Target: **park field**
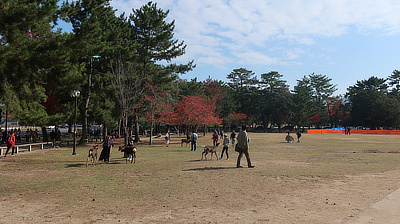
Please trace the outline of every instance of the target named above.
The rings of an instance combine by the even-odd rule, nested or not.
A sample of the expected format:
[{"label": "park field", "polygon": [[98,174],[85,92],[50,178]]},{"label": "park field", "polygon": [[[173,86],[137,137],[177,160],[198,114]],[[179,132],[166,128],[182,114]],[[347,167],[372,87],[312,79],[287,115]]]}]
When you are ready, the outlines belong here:
[{"label": "park field", "polygon": [[400,187],[400,135],[337,135],[303,134],[300,143],[289,144],[284,141],[286,133],[250,133],[250,156],[255,169],[246,168],[246,160],[242,158],[242,164],[245,168],[236,168],[237,153],[230,147],[229,152],[230,160],[217,160],[209,156],[207,161],[202,160],[202,146],[212,144],[211,135],[200,136],[197,151],[191,152],[189,146],[181,146],[179,137],[173,136],[171,146],[166,147],[160,138],[152,147],[142,142],[138,147],[136,164],[126,164],[122,153],[117,151],[118,141],[112,151],[112,164],[99,163],[95,166],[86,167],[87,152],[91,145],[77,147],[77,155],[72,156],[72,148],[49,149],[21,153],[14,157],[0,157],[0,223],[200,223],[345,223],[373,204],[377,202]]}]

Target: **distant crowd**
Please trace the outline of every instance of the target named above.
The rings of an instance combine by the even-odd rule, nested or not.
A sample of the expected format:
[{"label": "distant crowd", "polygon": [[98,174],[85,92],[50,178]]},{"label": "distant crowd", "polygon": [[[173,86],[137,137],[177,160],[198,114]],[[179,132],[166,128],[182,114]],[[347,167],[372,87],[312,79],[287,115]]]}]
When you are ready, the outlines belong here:
[{"label": "distant crowd", "polygon": [[0,139],[1,144],[5,144],[6,143],[9,136],[13,133],[14,134],[16,143],[20,143],[24,141],[27,142],[37,143],[36,142],[39,137],[37,129],[27,129],[26,131],[22,131],[19,127],[18,129],[11,129],[7,132],[6,130],[0,129],[0,135],[1,141]]}]

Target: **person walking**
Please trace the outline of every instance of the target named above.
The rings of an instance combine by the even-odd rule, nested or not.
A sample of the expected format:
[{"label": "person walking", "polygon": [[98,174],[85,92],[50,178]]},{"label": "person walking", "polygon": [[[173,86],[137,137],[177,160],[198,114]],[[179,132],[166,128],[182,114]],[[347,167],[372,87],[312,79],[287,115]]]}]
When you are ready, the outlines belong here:
[{"label": "person walking", "polygon": [[236,134],[235,130],[232,130],[232,132],[230,136],[230,138],[232,145],[233,149],[235,146],[236,138]]},{"label": "person walking", "polygon": [[216,145],[218,142],[219,138],[217,130],[215,130],[212,137],[213,141],[213,146],[217,146]]},{"label": "person walking", "polygon": [[247,132],[247,128],[248,128],[246,124],[244,124],[243,126],[242,124],[242,129],[237,138],[237,149],[239,153],[237,161],[237,168],[242,168],[242,166],[240,164],[243,154],[245,155],[247,160],[247,164],[249,168],[253,168],[256,167],[252,165],[251,162],[249,152],[248,153],[249,147],[249,140]]},{"label": "person walking", "polygon": [[229,160],[229,156],[228,151],[230,141],[227,134],[224,134],[223,147],[223,149],[221,155],[220,160],[222,160],[224,152],[226,153],[227,159],[225,160]]},{"label": "person walking", "polygon": [[193,133],[192,133],[190,138],[191,142],[191,151],[196,151],[197,147],[197,140],[198,136],[196,132],[197,131],[193,131]]},{"label": "person walking", "polygon": [[12,156],[14,156],[14,150],[16,154],[17,152],[16,153],[15,140],[16,142],[15,136],[13,132],[11,132],[7,139],[7,150],[5,154],[5,158],[6,157],[11,147],[12,149],[11,157]]}]

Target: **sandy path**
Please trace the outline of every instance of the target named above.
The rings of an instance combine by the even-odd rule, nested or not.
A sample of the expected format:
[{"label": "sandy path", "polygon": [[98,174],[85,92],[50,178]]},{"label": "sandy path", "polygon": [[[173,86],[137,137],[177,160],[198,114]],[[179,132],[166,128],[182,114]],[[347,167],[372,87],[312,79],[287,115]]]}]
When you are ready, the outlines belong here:
[{"label": "sandy path", "polygon": [[400,223],[400,189],[396,190],[383,199],[362,212],[355,217],[346,222],[346,224],[396,224]]}]

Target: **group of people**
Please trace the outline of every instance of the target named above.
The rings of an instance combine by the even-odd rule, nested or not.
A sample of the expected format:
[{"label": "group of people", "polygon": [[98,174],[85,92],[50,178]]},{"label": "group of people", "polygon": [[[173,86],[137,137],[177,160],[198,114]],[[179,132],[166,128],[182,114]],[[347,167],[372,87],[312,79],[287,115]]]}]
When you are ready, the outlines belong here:
[{"label": "group of people", "polygon": [[[243,125],[241,130],[238,135],[234,129],[232,132],[229,139],[227,134],[223,134],[223,132],[219,132],[215,130],[212,137],[213,143],[215,147],[220,139],[220,136],[223,136],[223,140],[222,144],[223,146],[221,155],[219,159],[222,160],[226,153],[226,159],[229,160],[229,156],[228,151],[230,143],[234,149],[239,153],[237,160],[237,168],[241,168],[241,160],[244,154],[246,156],[247,164],[250,169],[255,167],[251,162],[249,152],[249,145],[250,139],[248,136],[247,131],[248,125]],[[197,142],[198,136],[195,130],[190,136],[191,144],[191,151],[196,151],[197,147]],[[237,140],[237,144],[235,144],[236,142]]]},{"label": "group of people", "polygon": [[345,127],[345,135],[350,135],[351,133],[351,128],[349,127]]},{"label": "group of people", "polygon": [[[287,142],[288,143],[293,143],[294,139],[295,138],[291,136],[289,131],[287,135],[285,138],[285,139]],[[296,142],[300,143],[300,141],[301,135],[302,135],[300,130],[298,130],[297,129],[296,134],[298,141]]]},{"label": "group of people", "polygon": [[[8,138],[8,136],[13,132],[16,139],[16,142],[22,142],[23,132],[20,128],[17,129],[12,129],[8,131],[7,131],[0,129],[0,132],[1,144],[5,144],[7,142]],[[36,141],[38,137],[38,133],[37,129],[35,130],[31,129],[27,129],[25,133],[25,141],[27,142],[31,142],[36,143]]]},{"label": "group of people", "polygon": [[61,133],[59,129],[57,127],[54,131],[54,128],[50,133],[50,139],[52,143],[53,141],[53,144],[54,146],[56,141],[61,141]]},{"label": "group of people", "polygon": [[[21,129],[12,129],[8,132],[4,130],[0,130],[1,134],[0,133],[1,139],[1,144],[5,144],[7,145],[7,149],[5,154],[5,158],[11,149],[11,156],[14,156],[14,152],[16,154],[17,152],[16,147],[16,143],[18,142],[22,142],[22,141],[21,137],[22,133]],[[37,134],[37,130],[34,131],[30,129],[29,128],[26,132],[26,142],[30,142],[31,140],[34,144],[36,141],[38,136]]]}]

